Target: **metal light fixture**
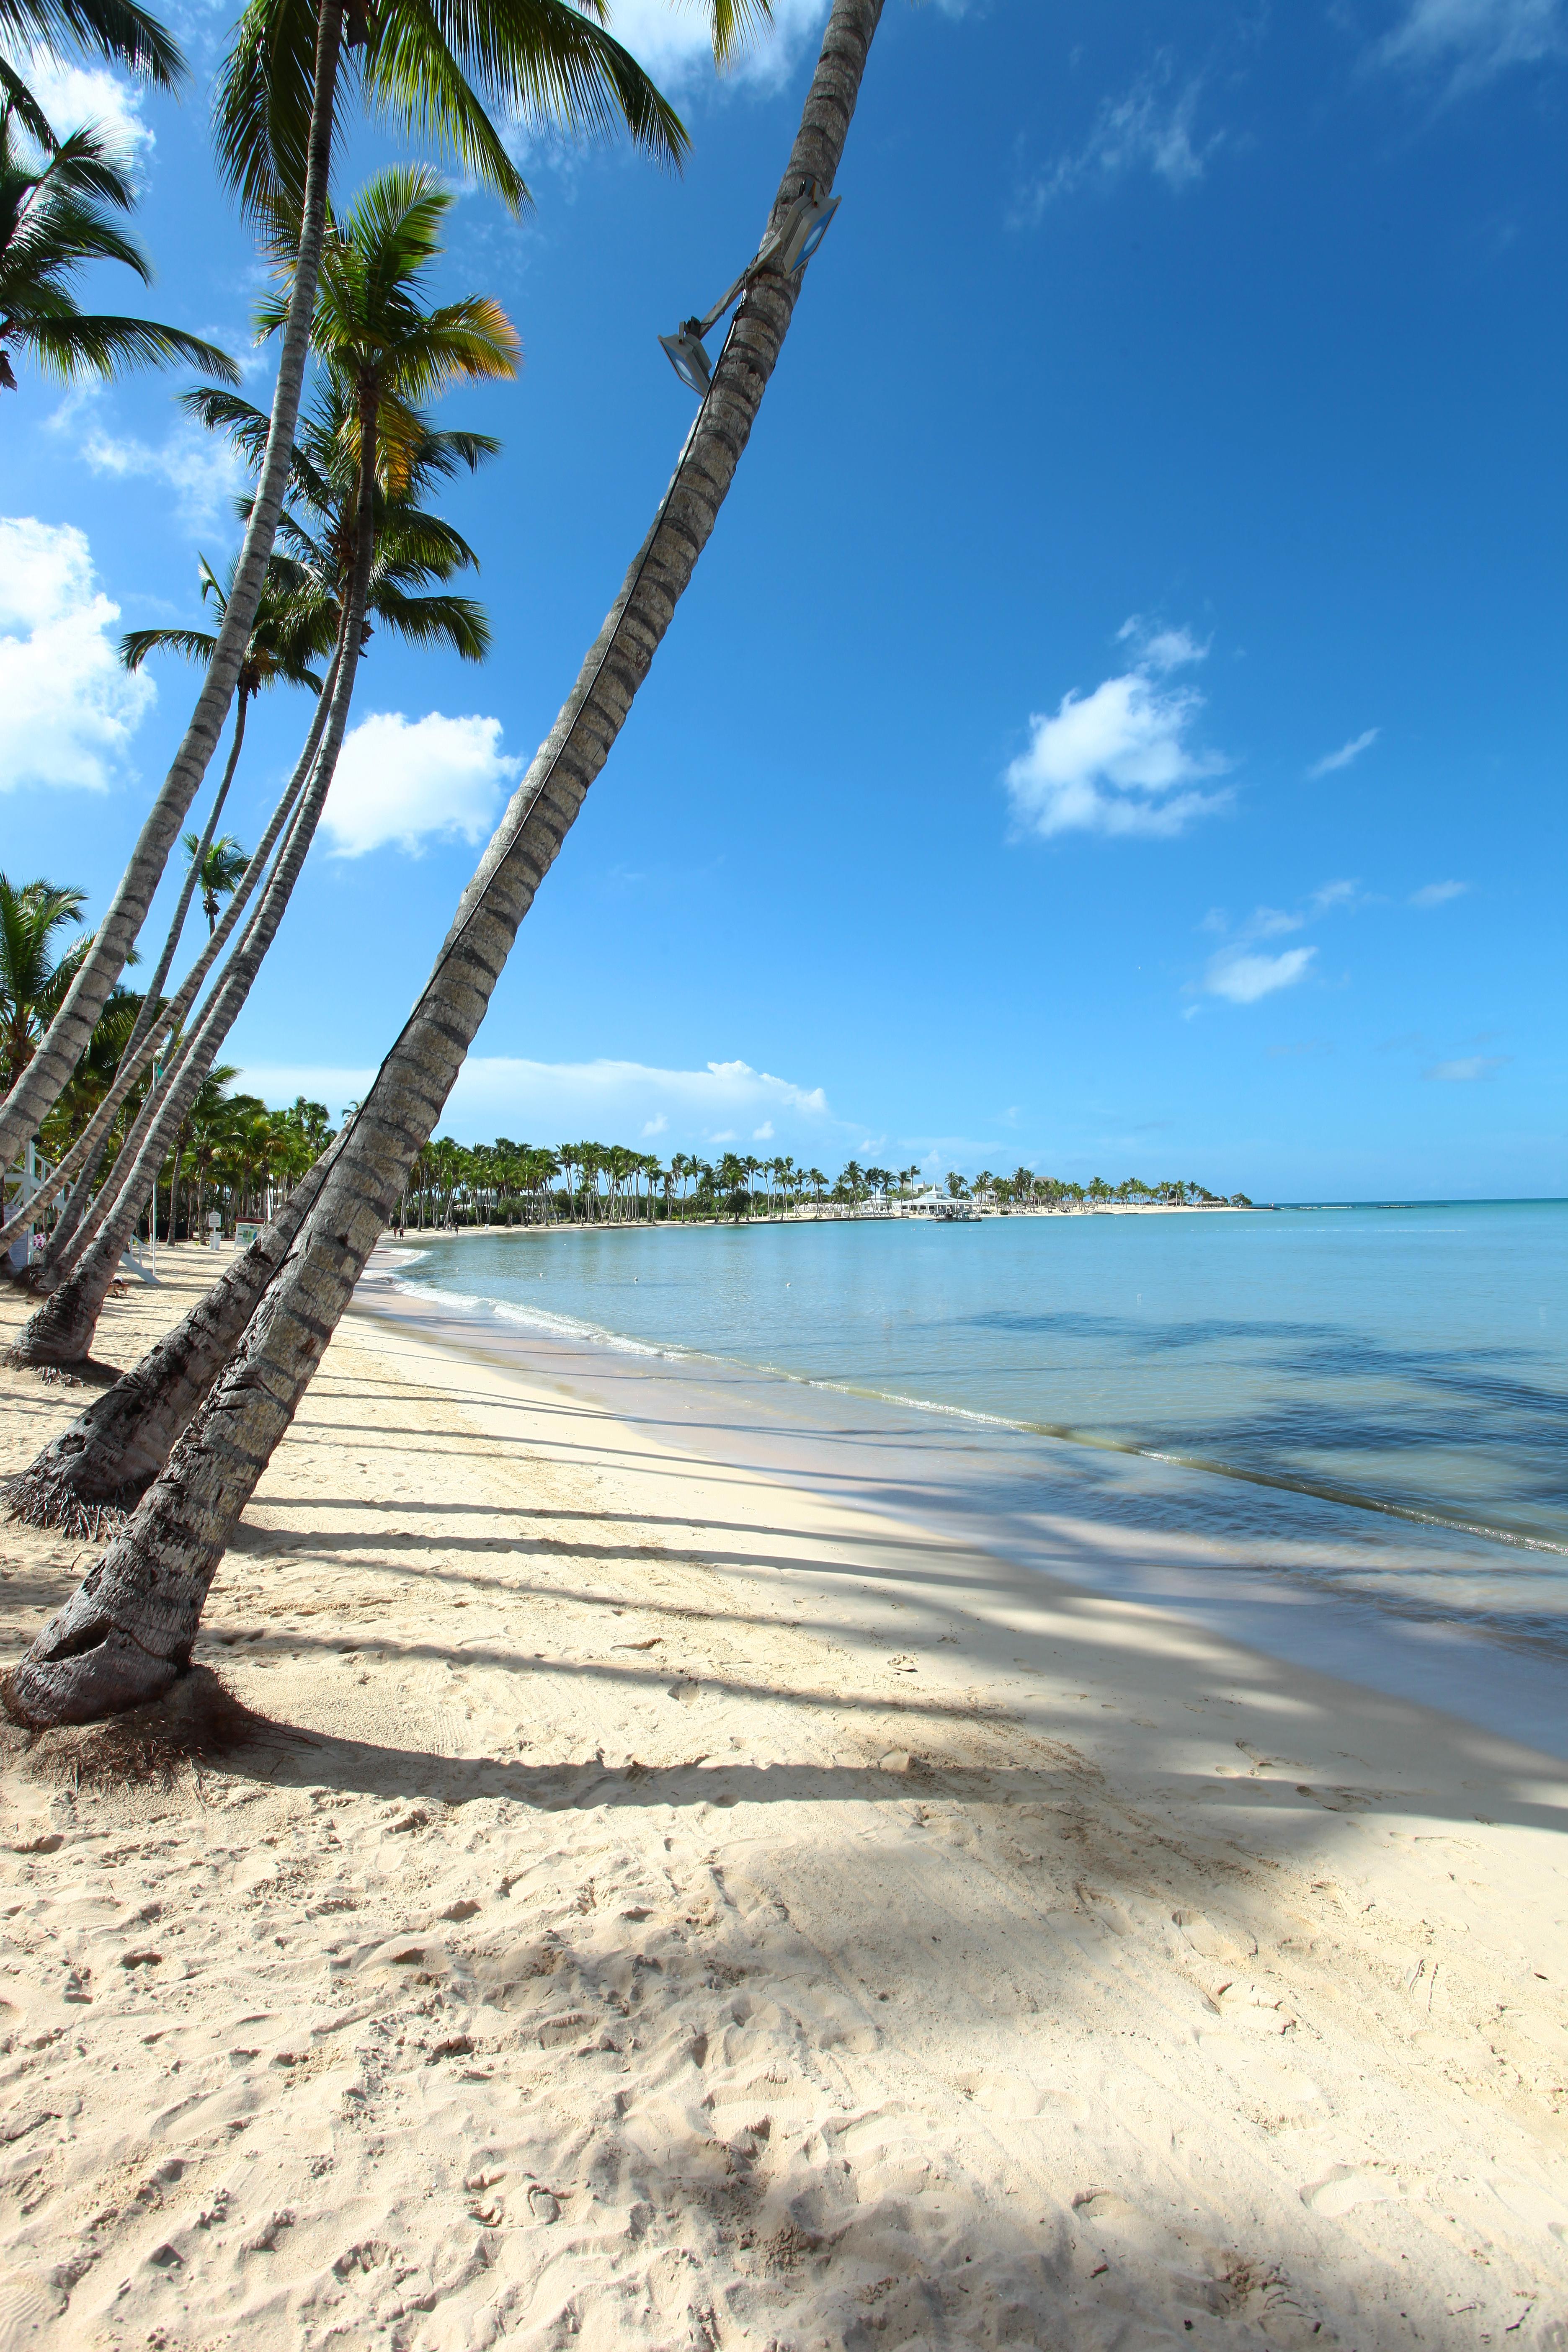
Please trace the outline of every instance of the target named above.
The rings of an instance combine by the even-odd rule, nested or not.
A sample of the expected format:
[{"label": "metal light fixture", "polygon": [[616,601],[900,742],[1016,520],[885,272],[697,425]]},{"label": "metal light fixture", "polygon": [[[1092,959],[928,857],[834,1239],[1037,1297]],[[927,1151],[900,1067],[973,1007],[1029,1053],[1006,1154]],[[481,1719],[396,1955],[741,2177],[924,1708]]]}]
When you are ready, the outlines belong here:
[{"label": "metal light fixture", "polygon": [[711,386],[712,370],[702,339],[746,289],[754,276],[763,268],[776,268],[786,277],[797,275],[816,252],[841,199],[820,195],[815,177],[795,201],[777,231],[772,234],[742,273],[704,318],[693,317],[683,322],[675,334],[658,340],[680,381],[703,400]]},{"label": "metal light fixture", "polygon": [[705,397],[711,383],[711,367],[701,339],[704,322],[694,318],[685,322],[676,334],[659,338],[660,343],[680,380],[701,399]]},{"label": "metal light fixture", "polygon": [[787,277],[804,268],[816,251],[841,201],[836,196],[822,197],[817,191],[817,184],[814,178],[795,201],[780,229],[776,245],[767,256]]}]

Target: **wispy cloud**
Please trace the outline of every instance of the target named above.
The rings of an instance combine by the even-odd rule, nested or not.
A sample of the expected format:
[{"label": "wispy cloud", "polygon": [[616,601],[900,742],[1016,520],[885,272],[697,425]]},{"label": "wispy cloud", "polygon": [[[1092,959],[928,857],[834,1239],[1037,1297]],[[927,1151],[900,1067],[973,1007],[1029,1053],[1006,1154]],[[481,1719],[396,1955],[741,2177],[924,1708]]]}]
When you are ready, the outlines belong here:
[{"label": "wispy cloud", "polygon": [[1230,764],[1220,753],[1194,750],[1189,739],[1205,700],[1194,687],[1166,683],[1170,672],[1203,660],[1205,651],[1184,630],[1151,630],[1136,618],[1124,625],[1118,637],[1139,646],[1136,665],[1082,696],[1069,689],[1053,715],[1031,714],[1029,748],[1006,769],[1005,782],[1017,828],[1047,839],[1073,830],[1108,835],[1170,836],[1225,804],[1229,793],[1194,790],[1200,781],[1223,773]]},{"label": "wispy cloud", "polygon": [[323,825],[337,855],[354,857],[391,843],[415,855],[430,837],[460,838],[475,844],[490,833],[506,788],[521,772],[521,761],[500,752],[501,721],[479,715],[451,719],[435,711],[412,722],[401,713],[373,713],[350,731],[343,745],[324,812]]},{"label": "wispy cloud", "polygon": [[1473,1055],[1438,1062],[1422,1072],[1425,1079],[1451,1083],[1468,1083],[1489,1079],[1512,1058],[1505,1055]]},{"label": "wispy cloud", "polygon": [[[702,1149],[772,1130],[796,1149],[829,1149],[853,1131],[832,1115],[823,1087],[802,1086],[736,1060],[710,1062],[701,1069],[672,1069],[613,1058],[560,1065],[507,1056],[469,1055],[461,1071],[442,1119],[443,1129],[468,1140],[504,1133],[552,1145],[563,1137],[593,1136],[609,1142],[633,1134],[667,1139],[670,1149]],[[370,1068],[301,1064],[246,1066],[240,1083],[270,1104],[286,1105],[301,1092],[338,1113],[346,1102],[363,1097],[374,1074]]]},{"label": "wispy cloud", "polygon": [[71,525],[50,525],[30,518],[0,518],[0,791],[32,782],[106,791],[137,727],[155,699],[155,685],[145,674],[127,675],[117,661],[111,632],[121,612],[98,583],[86,535]]},{"label": "wispy cloud", "polygon": [[1380,729],[1373,727],[1309,766],[1306,772],[1309,780],[1313,780],[1347,768],[1378,740]]},{"label": "wispy cloud", "polygon": [[[616,0],[613,11],[613,33],[668,93],[686,95],[715,80],[708,7],[697,5],[671,6],[668,0]],[[828,11],[828,0],[773,0],[772,25],[734,55],[722,79],[724,86],[754,89],[764,95],[779,88],[793,70],[808,43],[813,43]]]},{"label": "wispy cloud", "polygon": [[1376,46],[1373,54],[1378,63],[1426,75],[1446,74],[1450,94],[1458,95],[1515,66],[1538,64],[1568,53],[1568,15],[1562,0],[1408,0],[1397,23]]},{"label": "wispy cloud", "polygon": [[1273,956],[1237,950],[1223,950],[1211,961],[1203,983],[1205,992],[1238,1004],[1250,1004],[1267,995],[1296,984],[1305,977],[1318,950],[1313,946],[1293,948]]},{"label": "wispy cloud", "polygon": [[[1298,932],[1331,911],[1354,906],[1362,896],[1359,882],[1342,877],[1317,887],[1292,910],[1260,905],[1210,958],[1201,982],[1201,992],[1243,1005],[1298,983],[1307,976],[1318,950],[1315,946],[1300,947],[1274,953],[1258,952],[1262,942]],[[1226,933],[1229,922],[1221,910],[1211,909],[1198,927],[1204,931]]]},{"label": "wispy cloud", "polygon": [[1195,121],[1204,79],[1197,75],[1177,87],[1171,58],[1166,52],[1121,97],[1104,100],[1084,145],[1064,154],[1018,189],[1009,218],[1010,226],[1035,226],[1054,202],[1086,187],[1105,189],[1132,172],[1148,171],[1175,192],[1200,179],[1224,133],[1213,133],[1205,142],[1195,138]]},{"label": "wispy cloud", "polygon": [[123,479],[137,478],[161,483],[174,493],[175,512],[182,523],[191,530],[209,529],[222,520],[237,531],[232,518],[232,500],[250,482],[247,468],[226,440],[210,434],[193,422],[181,421],[157,446],[132,436],[117,435],[104,425],[97,408],[101,388],[91,386],[72,390],[48,419],[49,430],[76,443],[78,454],[95,474]]},{"label": "wispy cloud", "polygon": [[1424,886],[1411,894],[1408,904],[1421,909],[1434,909],[1448,903],[1468,892],[1470,887],[1468,883],[1456,880],[1445,880]]},{"label": "wispy cloud", "polygon": [[56,132],[62,137],[92,124],[98,126],[134,172],[144,168],[155,137],[141,115],[145,88],[100,67],[89,67],[35,51],[17,58],[17,68]]}]

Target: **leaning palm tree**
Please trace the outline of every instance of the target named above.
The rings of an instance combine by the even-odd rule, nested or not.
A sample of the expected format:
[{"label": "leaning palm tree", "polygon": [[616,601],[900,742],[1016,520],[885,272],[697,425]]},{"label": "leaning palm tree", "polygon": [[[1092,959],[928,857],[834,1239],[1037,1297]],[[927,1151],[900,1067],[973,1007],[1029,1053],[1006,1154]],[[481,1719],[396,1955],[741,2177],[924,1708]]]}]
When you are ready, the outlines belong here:
[{"label": "leaning palm tree", "polygon": [[110,207],[129,213],[135,193],[122,161],[100,130],[89,124],[59,140],[35,106],[21,115],[8,89],[0,106],[0,389],[17,389],[13,355],[29,354],[47,371],[65,379],[113,376],[138,367],[184,364],[206,369],[237,383],[238,371],[227,355],[197,336],[141,318],[82,312],[72,291],[72,282],[90,263],[108,260],[128,267],[145,284],[153,272],[141,246],[111,218]]},{"label": "leaning palm tree", "polygon": [[[23,1079],[0,1106],[0,1165],[34,1129],[68,1076],[134,941],[218,740],[267,572],[288,482],[314,310],[335,141],[347,127],[340,76],[345,29],[367,111],[427,136],[517,213],[531,200],[504,141],[485,110],[486,98],[517,122],[604,133],[620,122],[647,153],[676,163],[688,142],[679,119],[635,60],[602,27],[603,0],[247,0],[218,77],[215,117],[221,173],[251,216],[265,224],[290,279],[264,463],[217,645],[188,726],[76,982]],[[721,63],[752,22],[767,20],[769,0],[707,0]],[[30,7],[109,5],[109,0],[10,0]]]},{"label": "leaning palm tree", "polygon": [[[72,1169],[73,1193],[56,1223],[41,1272],[44,1280],[54,1281],[75,1250],[78,1229],[101,1162],[109,1119],[139,1075],[151,1053],[151,1033],[155,1017],[166,1009],[163,991],[183,933],[192,898],[213,855],[216,824],[231,787],[244,742],[247,708],[256,695],[280,682],[308,687],[320,696],[323,681],[309,666],[310,658],[330,651],[337,630],[336,613],[328,610],[300,567],[274,557],[256,614],[237,683],[234,734],[229,757],[202,835],[185,835],[189,864],[158,961],[125,1046],[113,1098],[103,1105],[100,1136],[80,1139],[79,1164]],[[216,639],[210,633],[185,626],[128,632],[118,649],[122,667],[134,672],[155,651],[173,651],[197,662],[210,660]],[[228,593],[204,557],[198,559],[202,597],[225,613]],[[209,919],[209,944],[216,942],[216,893],[208,890],[204,901]],[[218,888],[231,898],[248,869],[240,856],[231,879]],[[198,960],[194,983],[187,974],[192,1002],[204,968]],[[54,1184],[63,1186],[68,1170],[64,1162],[55,1172]],[[227,871],[226,857],[216,871]]]},{"label": "leaning palm tree", "polygon": [[[526,912],[616,738],[717,518],[782,346],[801,286],[763,251],[656,519],[555,726],[513,798],[462,900],[427,984],[356,1113],[312,1174],[321,1187],[228,1360],[161,1473],[86,1582],[42,1630],[5,1688],[5,1706],[16,1719],[32,1725],[95,1719],[161,1696],[188,1667],[206,1595],[235,1525],[292,1418],[416,1160],[435,1128]],[[780,231],[805,195],[831,189],[883,0],[835,0],[798,133],[769,226]]]},{"label": "leaning palm tree", "polygon": [[[478,568],[479,557],[453,527],[418,504],[431,486],[498,456],[501,444],[486,434],[436,429],[423,413],[404,403],[395,491],[389,488],[384,464],[379,468],[374,502],[374,542],[365,606],[384,628],[406,642],[454,651],[464,660],[483,660],[490,646],[489,625],[482,605],[443,586],[456,571]],[[341,625],[358,532],[358,466],[347,454],[353,395],[330,376],[317,393],[295,454],[296,495],[280,526],[290,553],[273,558],[274,580],[258,614],[246,667],[255,672],[256,691],[295,671],[303,647],[330,645]],[[225,916],[171,1001],[161,994],[195,883],[188,872],[158,965],[110,1097],[43,1187],[45,1194],[71,1181],[75,1190],[58,1220],[37,1277],[48,1286],[58,1281],[86,1244],[79,1229],[113,1115],[141,1075],[153,1050],[152,1021],[159,1012],[171,1030],[181,1024],[265,867],[315,755],[330,707],[320,705],[301,760]],[[268,419],[236,394],[206,385],[184,398],[187,406],[255,464],[265,450]],[[210,640],[193,629],[137,632],[121,641],[121,658],[132,666],[160,647],[199,656]],[[237,702],[235,744],[206,824],[210,838],[236,770],[249,689]],[[215,600],[226,593],[203,565]]]},{"label": "leaning palm tree", "polygon": [[351,394],[358,538],[355,571],[344,604],[330,715],[313,775],[267,888],[203,1014],[176,1050],[160,1098],[150,1096],[125,1141],[116,1171],[80,1224],[71,1270],[31,1319],[13,1349],[16,1361],[72,1364],[85,1359],[121,1255],[202,1079],[243,1004],[285,909],[325,800],[352,703],[374,559],[380,464],[400,480],[408,475],[399,450],[405,436],[416,450],[428,425],[416,400],[463,382],[507,379],[516,373],[517,338],[500,305],[478,297],[426,310],[418,299],[440,250],[439,230],[453,200],[426,170],[399,167],[374,176],[342,225],[334,224],[322,269],[319,351],[326,369]]}]

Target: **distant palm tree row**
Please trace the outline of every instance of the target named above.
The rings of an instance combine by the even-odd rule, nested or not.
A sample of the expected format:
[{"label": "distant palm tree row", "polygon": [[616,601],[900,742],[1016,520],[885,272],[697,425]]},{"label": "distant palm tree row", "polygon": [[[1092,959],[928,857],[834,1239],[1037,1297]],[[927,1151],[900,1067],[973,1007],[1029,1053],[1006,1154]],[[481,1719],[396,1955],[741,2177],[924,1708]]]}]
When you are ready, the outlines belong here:
[{"label": "distant palm tree row", "polygon": [[[727,1151],[716,1163],[678,1152],[668,1160],[627,1147],[586,1141],[539,1148],[500,1137],[492,1143],[465,1146],[447,1136],[432,1139],[416,1158],[401,1206],[400,1230],[451,1230],[466,1226],[563,1222],[603,1224],[775,1215],[804,1209],[887,1207],[932,1188],[917,1163],[897,1170],[849,1161],[835,1180],[786,1156],[765,1159]],[[1190,1179],[1148,1184],[1132,1176],[1113,1186],[1097,1175],[1087,1186],[1017,1168],[1011,1175],[949,1173],[942,1187],[949,1198],[1003,1210],[1068,1209],[1095,1206],[1251,1206],[1246,1195],[1219,1196]]]}]

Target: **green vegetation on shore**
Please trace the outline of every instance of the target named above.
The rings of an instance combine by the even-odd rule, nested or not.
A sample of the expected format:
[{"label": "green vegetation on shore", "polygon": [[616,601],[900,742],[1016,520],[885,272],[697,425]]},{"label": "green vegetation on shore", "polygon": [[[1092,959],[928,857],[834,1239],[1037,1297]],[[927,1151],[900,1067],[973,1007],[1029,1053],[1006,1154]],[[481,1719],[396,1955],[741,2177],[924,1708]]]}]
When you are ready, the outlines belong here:
[{"label": "green vegetation on shore", "polygon": [[939,1188],[952,1199],[1016,1209],[1120,1204],[1132,1206],[1251,1206],[1245,1194],[1218,1195],[1189,1179],[1151,1184],[1132,1176],[1113,1186],[1097,1175],[1086,1185],[1049,1177],[1022,1167],[1005,1176],[983,1169],[971,1179],[953,1171],[939,1181],[914,1164],[898,1171],[849,1161],[835,1180],[788,1157],[764,1159],[726,1151],[715,1164],[678,1151],[669,1161],[626,1147],[586,1141],[543,1149],[506,1139],[469,1147],[438,1137],[418,1154],[402,1205],[402,1223],[419,1231],[560,1222],[599,1223],[773,1215],[810,1206],[850,1208],[879,1202],[889,1206]]}]

